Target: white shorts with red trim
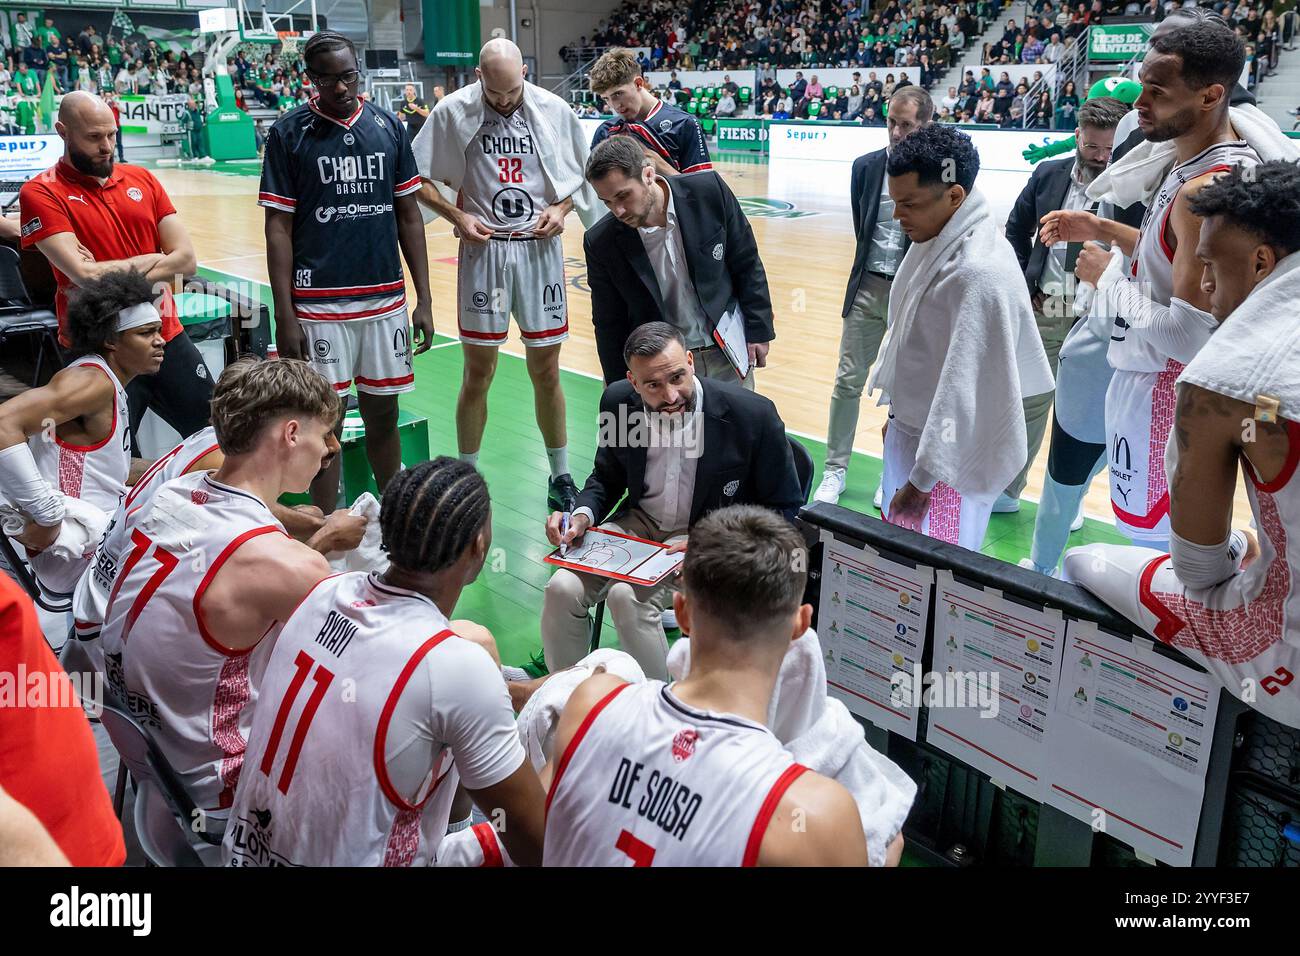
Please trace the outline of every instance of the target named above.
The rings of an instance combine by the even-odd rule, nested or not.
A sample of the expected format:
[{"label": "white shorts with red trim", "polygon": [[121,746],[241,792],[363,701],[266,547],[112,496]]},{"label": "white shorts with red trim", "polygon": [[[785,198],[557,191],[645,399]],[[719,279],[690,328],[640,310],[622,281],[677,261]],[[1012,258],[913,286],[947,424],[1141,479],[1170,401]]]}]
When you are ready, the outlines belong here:
[{"label": "white shorts with red trim", "polygon": [[545,239],[493,239],[483,243],[460,242],[458,278],[458,314],[460,338],[463,344],[498,347],[507,341],[510,314],[514,315],[525,346],[532,347],[556,345],[568,338],[567,291],[561,236]]},{"label": "white shorts with red trim", "polygon": [[[921,534],[975,551],[980,551],[986,533],[995,499],[963,495],[943,482],[939,482],[932,488],[928,511],[921,528]],[[892,416],[885,438],[883,454],[882,495],[885,519],[894,494],[908,481],[916,462],[919,439],[895,424]]]},{"label": "white shorts with red trim", "polygon": [[300,322],[306,341],[306,353],[312,365],[341,393],[355,384],[357,391],[377,395],[394,395],[415,390],[410,339],[411,335],[407,314],[404,308],[397,312],[376,318],[351,319],[338,321],[304,320]]},{"label": "white shorts with red trim", "polygon": [[1166,547],[1170,535],[1169,494],[1164,465],[1165,448],[1173,423],[1176,400],[1175,382],[1183,366],[1171,359],[1162,372],[1145,372],[1117,369],[1113,375],[1106,396],[1106,417],[1111,498],[1117,529],[1136,543],[1158,548]]}]

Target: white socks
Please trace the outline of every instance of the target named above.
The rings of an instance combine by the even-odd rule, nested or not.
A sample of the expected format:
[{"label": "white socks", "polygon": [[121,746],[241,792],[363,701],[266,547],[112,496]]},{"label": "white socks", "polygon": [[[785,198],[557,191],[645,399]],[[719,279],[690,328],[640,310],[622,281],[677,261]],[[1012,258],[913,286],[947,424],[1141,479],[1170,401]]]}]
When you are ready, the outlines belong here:
[{"label": "white socks", "polygon": [[556,478],[562,475],[570,473],[567,460],[567,445],[556,449],[547,448],[546,452],[548,459],[552,478]]}]

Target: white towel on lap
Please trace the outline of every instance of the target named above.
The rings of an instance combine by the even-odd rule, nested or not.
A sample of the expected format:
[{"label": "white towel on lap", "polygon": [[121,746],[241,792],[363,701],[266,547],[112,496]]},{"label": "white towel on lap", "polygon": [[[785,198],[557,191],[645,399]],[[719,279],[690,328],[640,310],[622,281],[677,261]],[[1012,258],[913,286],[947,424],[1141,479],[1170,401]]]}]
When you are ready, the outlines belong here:
[{"label": "white towel on lap", "polygon": [[[793,642],[786,653],[768,714],[767,724],[800,764],[843,785],[855,798],[867,839],[869,861],[874,866],[883,866],[889,846],[899,834],[916,795],[916,785],[898,766],[867,743],[863,729],[841,702],[827,696],[823,653],[816,633],[811,629]],[[669,652],[668,667],[673,679],[683,679],[689,672],[690,661],[689,638],[681,638]]]},{"label": "white towel on lap", "polygon": [[[546,201],[553,204],[570,197],[584,226],[590,229],[607,211],[584,176],[589,149],[588,138],[574,111],[558,96],[530,82],[525,82],[521,109],[536,143],[547,185]],[[480,82],[476,82],[447,95],[435,106],[412,144],[420,176],[434,183],[449,201],[454,202],[464,180],[466,163],[465,150],[483,122],[484,104]],[[432,214],[422,203],[421,208],[428,222]]]}]

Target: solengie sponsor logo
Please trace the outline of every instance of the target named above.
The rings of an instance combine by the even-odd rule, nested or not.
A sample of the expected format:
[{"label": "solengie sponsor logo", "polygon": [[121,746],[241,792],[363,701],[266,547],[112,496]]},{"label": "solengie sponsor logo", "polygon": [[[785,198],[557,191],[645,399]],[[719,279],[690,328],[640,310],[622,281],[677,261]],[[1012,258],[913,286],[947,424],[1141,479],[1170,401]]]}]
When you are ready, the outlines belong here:
[{"label": "solengie sponsor logo", "polygon": [[148,936],[151,931],[151,893],[81,893],[78,886],[73,885],[68,893],[54,894],[51,898],[50,925],[54,927],[119,927],[130,928],[134,936]]},{"label": "solengie sponsor logo", "polygon": [[351,204],[344,206],[333,206],[319,207],[315,212],[315,216],[320,223],[325,224],[335,221],[376,216],[392,212],[395,207],[391,204]]}]

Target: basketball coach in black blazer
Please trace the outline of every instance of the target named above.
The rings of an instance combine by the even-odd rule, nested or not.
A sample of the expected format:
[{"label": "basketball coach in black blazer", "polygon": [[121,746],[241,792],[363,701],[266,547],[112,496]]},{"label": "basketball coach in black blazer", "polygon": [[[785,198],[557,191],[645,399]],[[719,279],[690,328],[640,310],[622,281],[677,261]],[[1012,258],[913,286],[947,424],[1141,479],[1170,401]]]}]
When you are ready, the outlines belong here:
[{"label": "basketball coach in black blazer", "polygon": [[[791,520],[804,500],[784,425],[771,400],[729,382],[699,379],[680,331],[665,322],[640,325],[627,340],[624,355],[630,371],[625,379],[607,386],[601,399],[598,446],[593,471],[579,494],[565,535],[562,513],[552,513],[545,529],[552,544],[579,542],[591,526],[685,549],[689,528],[708,512],[734,504],[751,504],[769,508]],[[552,673],[576,663],[588,650],[588,609],[604,598],[623,647],[651,678],[665,679],[667,647],[661,619],[662,610],[671,606],[675,575],[656,585],[639,585],[562,568],[552,576],[545,591],[541,628],[547,667]]]},{"label": "basketball coach in black blazer", "polygon": [[744,384],[753,389],[752,367],[765,365],[769,344],[775,336],[768,284],[753,233],[737,199],[718,174],[709,170],[666,178],[658,177],[636,141],[619,135],[600,143],[591,153],[586,168],[587,179],[612,212],[585,233],[584,241],[596,344],[606,383],[620,381],[627,372],[622,353],[627,336],[638,326],[649,321],[667,321],[681,330],[695,358],[696,374],[703,378],[739,381],[735,370],[715,342],[712,333],[726,311],[740,307],[752,369]]}]

